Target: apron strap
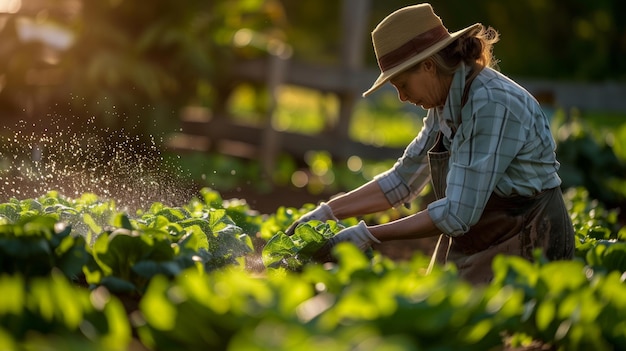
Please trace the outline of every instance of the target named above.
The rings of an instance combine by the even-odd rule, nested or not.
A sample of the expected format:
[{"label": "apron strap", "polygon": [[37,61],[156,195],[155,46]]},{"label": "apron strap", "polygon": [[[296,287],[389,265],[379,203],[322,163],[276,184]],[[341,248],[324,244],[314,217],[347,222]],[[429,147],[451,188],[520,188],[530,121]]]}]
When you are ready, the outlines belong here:
[{"label": "apron strap", "polygon": [[[450,155],[449,151],[445,146],[443,140],[444,136],[442,131],[439,129],[434,146],[428,152],[428,158],[431,175],[431,180],[434,194],[436,199],[440,199],[445,197],[445,190],[447,185],[446,180],[448,169],[448,163]],[[440,234],[429,264],[427,271],[427,275],[431,272],[435,263],[445,264],[452,244],[452,238],[444,234]],[[478,64],[474,64],[471,75],[466,80],[462,95],[462,106],[464,106],[468,99],[470,85],[474,79],[482,69]]]}]

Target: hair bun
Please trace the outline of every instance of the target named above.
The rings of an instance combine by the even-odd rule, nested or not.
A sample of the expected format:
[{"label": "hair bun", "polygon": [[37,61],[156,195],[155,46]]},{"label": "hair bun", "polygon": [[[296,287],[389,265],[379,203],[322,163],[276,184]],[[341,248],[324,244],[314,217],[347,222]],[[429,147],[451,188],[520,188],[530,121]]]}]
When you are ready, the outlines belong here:
[{"label": "hair bun", "polygon": [[461,41],[460,45],[461,57],[466,59],[477,60],[481,57],[482,51],[482,44],[481,40],[474,36],[470,36],[459,40]]}]

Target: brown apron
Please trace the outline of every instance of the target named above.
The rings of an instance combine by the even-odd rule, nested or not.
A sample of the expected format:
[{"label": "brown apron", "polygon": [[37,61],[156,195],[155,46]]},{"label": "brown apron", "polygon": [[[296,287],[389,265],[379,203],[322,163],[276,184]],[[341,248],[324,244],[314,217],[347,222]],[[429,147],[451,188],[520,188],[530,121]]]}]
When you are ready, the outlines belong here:
[{"label": "brown apron", "polygon": [[[514,196],[504,198],[492,193],[478,222],[464,235],[457,237],[451,237],[444,234],[440,235],[433,254],[429,268],[429,272],[436,261],[441,264],[452,261],[458,267],[459,276],[474,284],[488,283],[494,278],[491,265],[494,257],[498,254],[516,255],[532,260],[534,250],[540,248],[548,260],[571,259],[574,253],[574,232],[570,217],[566,209],[560,189],[556,187],[542,192],[532,197]],[[435,145],[428,151],[428,156],[434,193],[437,200],[445,196],[447,170],[450,153],[443,144],[443,135],[440,130]]]}]

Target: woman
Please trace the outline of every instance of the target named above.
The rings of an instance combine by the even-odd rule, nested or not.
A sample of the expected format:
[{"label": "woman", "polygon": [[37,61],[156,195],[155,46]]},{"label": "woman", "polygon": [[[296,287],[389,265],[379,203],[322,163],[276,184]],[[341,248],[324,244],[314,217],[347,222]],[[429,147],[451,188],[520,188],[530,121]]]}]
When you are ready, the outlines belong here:
[{"label": "woman", "polygon": [[348,218],[385,210],[411,202],[431,180],[436,198],[425,210],[382,225],[367,226],[362,220],[358,225],[344,229],[332,238],[319,255],[326,255],[339,242],[350,241],[364,251],[372,244],[386,241],[440,236],[433,259],[455,263],[462,277],[475,284],[486,283],[492,279],[491,263],[496,254],[518,255],[532,260],[535,249],[540,249],[549,260],[573,258],[574,232],[560,192],[559,164],[555,157],[555,146],[546,117],[538,103],[526,90],[493,69],[492,45],[499,40],[496,30],[477,24],[450,34],[428,3],[402,8],[389,15],[372,32],[373,45],[381,72],[373,86],[362,95],[366,97],[388,81],[397,89],[399,100],[420,106],[428,111],[423,128],[391,169],[361,187],[322,203],[291,226],[287,231],[290,235],[298,224],[313,219],[323,220]]}]

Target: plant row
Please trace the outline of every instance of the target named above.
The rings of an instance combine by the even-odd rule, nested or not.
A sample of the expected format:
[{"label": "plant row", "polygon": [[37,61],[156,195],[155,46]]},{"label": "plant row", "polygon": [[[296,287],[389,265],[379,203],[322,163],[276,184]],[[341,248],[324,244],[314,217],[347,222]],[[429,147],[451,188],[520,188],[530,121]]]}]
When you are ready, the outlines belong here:
[{"label": "plant row", "polygon": [[485,287],[474,287],[459,279],[453,265],[438,266],[427,276],[428,259],[418,252],[410,261],[394,261],[376,252],[362,253],[346,242],[335,248],[336,263],[319,264],[310,259],[311,253],[344,226],[354,224],[355,218],[344,222],[308,222],[289,237],[282,232],[313,205],[297,208],[281,208],[271,215],[259,215],[242,200],[223,200],[218,192],[205,188],[185,205],[173,208],[158,202],[131,215],[116,207],[115,202],[87,193],[73,200],[51,192],[37,199],[13,200],[0,205],[0,334],[0,349],[127,350],[138,348],[153,350],[207,349],[224,350],[312,350],[322,348],[333,350],[485,350],[504,346],[528,346],[537,343],[564,350],[613,350],[626,348],[626,284],[626,229],[620,227],[616,211],[608,210],[589,198],[584,189],[573,189],[565,194],[577,235],[576,257],[573,261],[547,262],[538,255],[534,262],[502,256],[494,261],[495,280]]}]

